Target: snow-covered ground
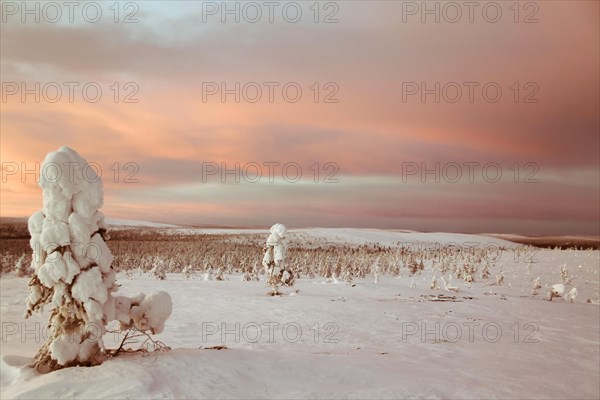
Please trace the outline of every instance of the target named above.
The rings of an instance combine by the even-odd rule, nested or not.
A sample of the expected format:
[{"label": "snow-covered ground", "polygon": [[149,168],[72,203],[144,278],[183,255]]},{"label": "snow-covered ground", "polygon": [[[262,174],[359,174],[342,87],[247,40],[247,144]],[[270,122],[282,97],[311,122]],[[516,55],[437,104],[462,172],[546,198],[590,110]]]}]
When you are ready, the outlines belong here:
[{"label": "snow-covered ground", "polygon": [[[93,368],[68,368],[42,376],[26,366],[44,341],[46,314],[23,320],[28,280],[10,275],[2,276],[0,297],[2,326],[0,398],[420,398],[557,398],[599,399],[600,377],[599,251],[539,250],[531,270],[511,252],[503,253],[505,285],[492,287],[477,280],[470,288],[455,279],[452,284],[459,286],[459,292],[429,289],[432,272],[428,269],[412,278],[403,270],[401,278],[381,277],[376,285],[372,278],[355,280],[354,285],[328,283],[322,278],[300,279],[293,289],[300,292],[282,297],[270,297],[265,282],[242,282],[239,276],[228,276],[226,281],[204,281],[200,275],[186,281],[181,274],[170,274],[165,282],[137,274],[132,280],[120,274],[121,294],[127,295],[158,290],[168,291],[173,299],[173,313],[158,338],[173,349],[169,352],[121,355]],[[577,287],[580,294],[573,303],[562,299],[544,300],[548,288],[542,287],[540,296],[531,296],[531,280],[539,275],[543,286],[560,283],[559,268],[565,263],[575,280],[566,288]],[[318,230],[330,240],[397,242],[400,236],[420,233]],[[462,235],[439,234],[434,241],[470,241]],[[117,348],[122,336],[105,335],[106,347]],[[206,349],[221,344],[228,349]],[[405,237],[407,241],[423,240],[419,238]]]},{"label": "snow-covered ground", "polygon": [[[471,243],[480,245],[493,244],[499,246],[514,247],[518,244],[505,239],[482,235],[436,232],[420,232],[377,229],[357,228],[299,228],[297,229],[289,229],[287,238],[291,241],[300,241],[306,239],[320,239],[331,244],[343,244],[358,245],[367,243],[388,246],[397,244],[418,243],[427,243],[444,245],[451,244],[461,245]],[[268,229],[242,229],[220,228],[194,228],[176,227],[162,231],[166,234],[192,235],[197,234],[227,234],[231,235],[248,234],[259,234],[268,235]]]}]

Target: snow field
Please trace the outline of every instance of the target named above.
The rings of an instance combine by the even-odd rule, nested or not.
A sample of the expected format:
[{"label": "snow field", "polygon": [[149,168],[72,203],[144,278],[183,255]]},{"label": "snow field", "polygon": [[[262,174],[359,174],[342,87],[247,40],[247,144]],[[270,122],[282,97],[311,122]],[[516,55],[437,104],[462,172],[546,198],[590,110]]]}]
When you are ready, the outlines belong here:
[{"label": "snow field", "polygon": [[[476,280],[470,289],[463,281],[453,280],[460,291],[430,290],[432,271],[427,269],[411,278],[405,270],[399,279],[381,275],[376,285],[372,278],[356,279],[353,285],[325,283],[325,278],[299,279],[294,287],[282,289],[289,294],[298,289],[297,294],[280,297],[265,296],[269,289],[265,282],[242,282],[240,275],[225,275],[226,281],[203,281],[200,273],[188,280],[181,274],[168,274],[165,281],[146,275],[128,279],[123,273],[117,277],[122,286],[118,294],[131,295],[141,292],[167,291],[173,299],[173,311],[158,339],[173,349],[167,353],[121,355],[93,368],[70,368],[41,376],[25,366],[40,345],[31,333],[22,337],[25,328],[35,332],[34,322],[46,322],[45,316],[26,321],[22,319],[27,282],[22,278],[2,278],[2,355],[1,398],[109,398],[316,398],[599,398],[600,357],[598,347],[600,319],[597,304],[586,303],[587,299],[598,301],[598,251],[540,250],[528,276],[527,265],[513,262],[509,253],[504,260],[505,285],[492,287]],[[544,300],[548,287],[560,282],[560,266],[566,263],[580,294],[573,303],[563,299]],[[543,288],[538,296],[531,295],[531,280],[540,275]],[[103,338],[106,346],[116,348],[122,337],[109,333]],[[216,350],[207,348],[225,345],[228,349]]]}]

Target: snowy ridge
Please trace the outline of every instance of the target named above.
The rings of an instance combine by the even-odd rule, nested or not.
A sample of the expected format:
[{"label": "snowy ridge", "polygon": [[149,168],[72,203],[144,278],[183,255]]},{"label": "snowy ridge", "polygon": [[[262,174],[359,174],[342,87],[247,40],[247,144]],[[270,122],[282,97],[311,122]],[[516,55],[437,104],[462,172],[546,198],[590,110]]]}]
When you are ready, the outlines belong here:
[{"label": "snowy ridge", "polygon": [[172,228],[179,227],[176,225],[138,220],[119,219],[115,218],[105,218],[105,221],[109,227],[144,227],[167,228]]},{"label": "snowy ridge", "polygon": [[[517,245],[509,240],[490,236],[470,234],[448,233],[435,233],[361,228],[298,228],[296,229],[288,229],[288,234],[291,239],[318,238],[330,243],[358,245],[365,244],[379,244],[383,246],[389,246],[400,243],[433,243],[442,245],[453,244],[461,245],[471,243],[475,243],[480,245],[491,244],[508,247],[513,247]],[[268,229],[255,229],[207,228],[174,228],[167,230],[167,233],[192,235],[197,234],[229,234],[233,235],[246,234],[268,234]]]},{"label": "snowy ridge", "polygon": [[291,232],[302,233],[311,236],[324,238],[329,242],[347,244],[353,244],[376,243],[383,245],[392,245],[398,243],[437,243],[442,245],[451,244],[465,244],[469,243],[488,244],[495,244],[502,246],[513,247],[515,244],[507,240],[487,236],[479,235],[451,233],[429,233],[374,229],[344,228],[309,228],[291,230]]},{"label": "snowy ridge", "polygon": [[[399,243],[434,243],[442,245],[476,243],[480,245],[493,244],[500,246],[513,247],[524,237],[520,235],[504,234],[467,234],[443,232],[421,232],[406,230],[393,230],[370,228],[298,228],[289,230],[291,237],[306,236],[304,237],[320,238],[332,243],[360,245],[361,244],[377,244],[389,246]],[[268,232],[268,228],[237,228],[217,227],[203,228],[183,227],[178,225],[146,221],[111,218],[104,218],[108,226],[112,229],[141,227],[152,228],[163,228],[168,229],[167,233],[187,234],[191,235],[198,234],[251,234]],[[570,239],[577,241],[599,241],[595,238],[574,236],[550,237],[555,240],[560,239],[566,241]],[[541,236],[538,240],[545,240]]]}]

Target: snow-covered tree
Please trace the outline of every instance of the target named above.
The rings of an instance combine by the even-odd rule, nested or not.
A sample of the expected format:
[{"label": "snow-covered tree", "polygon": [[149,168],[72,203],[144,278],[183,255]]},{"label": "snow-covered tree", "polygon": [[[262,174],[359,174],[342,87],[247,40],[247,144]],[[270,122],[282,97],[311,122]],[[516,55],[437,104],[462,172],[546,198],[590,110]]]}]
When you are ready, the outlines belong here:
[{"label": "snow-covered tree", "polygon": [[503,270],[501,266],[499,273],[496,276],[496,283],[498,286],[502,286],[504,283],[505,276]]},{"label": "snow-covered tree", "polygon": [[542,288],[541,281],[540,277],[538,276],[534,281],[532,288],[532,295],[537,296],[539,293],[539,289],[541,289]]},{"label": "snow-covered tree", "polygon": [[566,296],[566,298],[570,300],[571,303],[574,302],[578,295],[578,291],[577,288],[573,287],[568,293]]},{"label": "snow-covered tree", "polygon": [[327,279],[327,283],[331,283],[335,284],[339,283],[338,277],[336,273],[334,271],[331,277]]},{"label": "snow-covered tree", "polygon": [[451,280],[452,282],[452,277],[450,274],[449,276],[448,282],[442,274],[441,278],[445,290],[448,291],[453,291],[457,292],[459,291],[459,287],[454,285],[452,285]]},{"label": "snow-covered tree", "polygon": [[17,277],[23,277],[28,276],[32,273],[30,267],[27,263],[25,254],[23,254],[17,261],[15,265],[15,273]]},{"label": "snow-covered tree", "polygon": [[258,260],[256,261],[255,261],[251,272],[250,274],[251,280],[255,281],[259,281],[260,279],[260,271],[259,264]]},{"label": "snow-covered tree", "polygon": [[438,290],[440,289],[437,281],[436,276],[437,275],[433,274],[432,279],[430,285],[430,289],[434,290]]},{"label": "snow-covered tree", "polygon": [[563,282],[563,284],[567,285],[571,283],[572,279],[569,275],[568,270],[565,263],[561,267],[560,271],[560,275]]},{"label": "snow-covered tree", "polygon": [[150,273],[152,275],[157,279],[160,280],[166,280],[166,271],[165,273],[166,267],[164,262],[161,258],[154,266],[151,270]]},{"label": "snow-covered tree", "polygon": [[526,275],[531,275],[532,270],[533,266],[533,262],[530,260],[528,263],[527,268]]},{"label": "snow-covered tree", "polygon": [[490,277],[489,264],[486,262],[480,273],[480,275],[482,279],[486,279]]},{"label": "snow-covered tree", "polygon": [[343,278],[346,283],[351,285],[353,282],[353,276],[352,267],[351,265],[347,265],[345,269],[344,268]]},{"label": "snow-covered tree", "polygon": [[279,294],[278,290],[278,286],[285,284],[289,286],[293,285],[293,274],[291,270],[286,269],[285,260],[287,249],[285,238],[287,231],[285,225],[277,223],[270,228],[270,234],[266,241],[265,250],[262,263],[266,271],[268,285],[272,287],[274,295]]},{"label": "snow-covered tree", "polygon": [[380,283],[379,282],[380,268],[380,257],[379,257],[377,258],[376,258],[374,263],[371,268],[373,276],[374,282],[376,284]]},{"label": "snow-covered tree", "polygon": [[183,272],[185,279],[188,280],[192,278],[194,271],[193,266],[188,264],[185,268],[184,266]]},{"label": "snow-covered tree", "polygon": [[99,364],[107,357],[102,338],[108,323],[116,319],[120,321],[123,327],[134,327],[139,330],[160,333],[171,312],[172,305],[170,296],[163,291],[146,296],[142,294],[134,298],[112,296],[118,287],[115,282],[116,274],[112,267],[113,257],[105,242],[108,237],[103,215],[98,209],[103,205],[103,191],[101,179],[94,170],[79,154],[67,147],[62,147],[58,151],[49,153],[42,164],[39,184],[43,192],[43,208],[31,216],[28,220],[35,273],[29,282],[30,293],[27,302],[26,318],[36,311],[42,311],[45,305],[50,306],[49,332],[47,340],[37,354],[33,364],[41,373],[71,366],[87,366]]}]

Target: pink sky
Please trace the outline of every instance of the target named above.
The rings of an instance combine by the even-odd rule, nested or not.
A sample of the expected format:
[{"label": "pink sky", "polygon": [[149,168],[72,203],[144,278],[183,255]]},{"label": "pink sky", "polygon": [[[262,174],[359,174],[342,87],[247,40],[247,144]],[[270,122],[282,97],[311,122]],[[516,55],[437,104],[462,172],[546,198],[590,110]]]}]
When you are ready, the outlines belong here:
[{"label": "pink sky", "polygon": [[[105,189],[104,213],[111,217],[186,224],[270,225],[279,221],[294,226],[357,226],[440,231],[557,234],[600,234],[599,3],[594,1],[537,2],[537,8],[520,9],[519,20],[532,13],[538,23],[515,23],[511,2],[500,2],[503,15],[497,23],[488,22],[476,11],[472,24],[466,17],[455,23],[439,21],[403,14],[402,2],[337,2],[336,24],[315,23],[308,3],[300,3],[305,17],[293,25],[276,14],[274,23],[221,22],[218,16],[206,16],[200,2],[139,2],[138,24],[115,23],[110,14],[98,22],[22,23],[19,14],[6,16],[1,33],[2,102],[0,152],[3,168],[0,211],[2,216],[26,216],[41,207],[41,192],[31,175],[6,175],[13,166],[32,168],[49,152],[65,144],[102,167]],[[260,182],[236,182],[231,175],[224,184],[218,175],[204,182],[201,165],[208,162],[233,166],[268,162],[299,163],[303,179],[293,184],[283,180],[281,167],[275,168],[275,182],[269,182],[265,172]],[[216,95],[203,102],[203,82],[258,83],[264,90],[260,102],[235,102],[230,94],[223,103]],[[456,104],[429,94],[422,103],[418,94],[402,100],[407,81],[432,87],[454,81],[465,90]],[[7,93],[13,83],[31,88],[54,81],[65,89],[57,103]],[[407,163],[432,169],[436,163],[454,174],[451,165],[460,165],[463,178],[454,183],[416,174],[404,179]],[[297,82],[304,92],[298,103],[285,102],[280,89],[269,103],[264,82]],[[76,88],[74,102],[68,102],[65,82],[96,83],[104,90],[98,103],[87,102]],[[320,96],[327,94],[326,81],[337,85],[336,103],[313,102],[312,83],[320,82]],[[121,96],[128,93],[125,82],[135,82],[137,103],[114,102],[111,84],[119,82]],[[502,89],[502,98],[494,104],[484,99],[480,87],[491,82]],[[481,165],[500,165],[503,177],[494,184],[482,174]],[[128,161],[138,166],[137,183],[123,182]],[[336,183],[323,183],[328,161],[337,164]],[[473,103],[468,100],[466,82],[477,82]],[[314,182],[311,167],[317,161],[321,167],[319,182]],[[478,163],[471,183],[464,163]],[[121,170],[117,183],[110,167],[117,162]],[[536,104],[522,101],[535,89]],[[520,85],[518,103],[513,100],[515,81]]]}]

